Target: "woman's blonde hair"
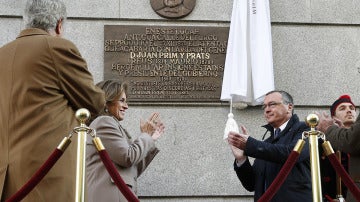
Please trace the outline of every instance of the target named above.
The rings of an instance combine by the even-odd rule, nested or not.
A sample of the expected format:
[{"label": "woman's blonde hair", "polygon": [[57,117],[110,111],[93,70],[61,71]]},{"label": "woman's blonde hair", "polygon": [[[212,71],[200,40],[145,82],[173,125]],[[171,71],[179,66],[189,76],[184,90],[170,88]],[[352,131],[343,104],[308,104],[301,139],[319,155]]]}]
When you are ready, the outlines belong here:
[{"label": "woman's blonde hair", "polygon": [[[128,87],[127,83],[124,82],[124,83],[119,80],[113,79],[108,79],[110,80],[105,80],[98,83],[95,85],[99,87],[104,91],[105,95],[106,104],[113,102],[113,101],[118,99],[121,95],[123,93],[127,94]],[[104,112],[100,113],[100,115],[107,114],[105,110]]]}]

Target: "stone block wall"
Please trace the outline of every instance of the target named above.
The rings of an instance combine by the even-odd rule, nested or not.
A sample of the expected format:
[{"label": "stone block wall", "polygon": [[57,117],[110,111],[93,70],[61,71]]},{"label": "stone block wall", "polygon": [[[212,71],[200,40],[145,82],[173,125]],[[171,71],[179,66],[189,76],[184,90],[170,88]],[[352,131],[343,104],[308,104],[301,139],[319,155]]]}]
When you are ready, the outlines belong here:
[{"label": "stone block wall", "polygon": [[[270,2],[275,83],[276,89],[282,89],[293,95],[295,102],[295,111],[301,119],[316,110],[328,110],[333,101],[340,95],[346,93],[351,95],[355,104],[360,105],[360,3],[352,0],[335,0],[331,1],[319,0],[277,0]],[[136,137],[139,133],[139,120],[148,116],[152,111],[159,111],[166,125],[166,133],[157,143],[161,151],[139,180],[139,194],[141,201],[199,201],[252,201],[252,193],[245,191],[232,169],[233,157],[227,144],[222,138],[229,107],[228,103],[218,102],[216,103],[175,103],[166,105],[160,104],[141,104],[130,105],[123,125]],[[149,0],[103,0],[97,1],[81,0],[75,1],[65,0],[68,10],[68,19],[65,25],[65,36],[76,44],[86,60],[96,82],[103,80],[104,49],[104,25],[209,26],[229,26],[233,0],[197,0],[196,5],[191,14],[183,18],[175,20],[166,19],[159,16],[152,10]],[[14,39],[23,27],[22,18],[24,0],[0,0],[0,46]],[[260,107],[248,107],[244,109],[234,109],[233,112],[238,123],[246,126],[252,136],[261,139],[265,131],[260,126],[266,124]]]}]

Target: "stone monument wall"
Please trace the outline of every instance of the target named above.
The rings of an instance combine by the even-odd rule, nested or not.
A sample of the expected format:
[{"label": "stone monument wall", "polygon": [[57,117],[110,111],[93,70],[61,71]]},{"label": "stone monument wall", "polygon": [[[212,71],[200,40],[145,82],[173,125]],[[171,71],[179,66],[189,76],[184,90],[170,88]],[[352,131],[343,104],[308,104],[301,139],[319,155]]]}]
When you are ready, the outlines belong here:
[{"label": "stone monument wall", "polygon": [[[275,84],[276,88],[287,91],[294,96],[296,112],[302,120],[310,113],[316,110],[328,110],[333,101],[340,95],[346,93],[351,95],[355,104],[360,105],[360,8],[357,1],[349,0],[320,1],[277,0],[270,3]],[[245,190],[237,179],[232,167],[233,157],[229,148],[222,138],[229,107],[228,103],[217,101],[216,96],[206,100],[176,97],[175,101],[169,97],[159,97],[153,96],[151,102],[143,102],[140,95],[135,102],[131,103],[123,125],[136,137],[139,133],[139,121],[141,117],[146,118],[152,111],[159,111],[166,125],[166,133],[157,143],[161,151],[143,175],[139,179],[139,194],[141,201],[230,201],[252,201],[252,193]],[[221,29],[229,27],[233,0],[198,0],[190,13],[184,13],[183,17],[164,18],[153,10],[149,0],[104,0],[96,1],[80,0],[76,1],[65,0],[68,10],[69,17],[65,25],[65,37],[74,42],[88,63],[89,68],[97,83],[106,77],[107,53],[112,49],[107,49],[106,26],[118,26],[122,29],[129,27],[196,27],[200,29]],[[23,27],[22,18],[23,0],[0,0],[0,46],[14,39]],[[247,127],[251,136],[261,139],[265,131],[260,126],[265,123],[260,106],[233,110],[236,120]],[[198,76],[198,82],[209,81]],[[115,64],[123,65],[118,62],[110,62],[110,67]],[[156,79],[167,79],[165,75]],[[217,66],[222,66],[219,59]]]}]

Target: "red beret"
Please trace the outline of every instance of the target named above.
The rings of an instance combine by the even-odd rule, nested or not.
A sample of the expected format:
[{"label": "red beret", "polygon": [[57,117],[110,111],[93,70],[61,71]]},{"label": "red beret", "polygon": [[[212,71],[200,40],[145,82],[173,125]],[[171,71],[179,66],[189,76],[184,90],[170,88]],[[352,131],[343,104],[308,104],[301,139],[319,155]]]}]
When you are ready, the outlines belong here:
[{"label": "red beret", "polygon": [[334,116],[335,115],[335,111],[339,104],[340,105],[342,103],[349,103],[353,105],[355,108],[355,106],[352,101],[350,96],[345,94],[345,95],[340,96],[332,105],[330,108],[331,116]]}]

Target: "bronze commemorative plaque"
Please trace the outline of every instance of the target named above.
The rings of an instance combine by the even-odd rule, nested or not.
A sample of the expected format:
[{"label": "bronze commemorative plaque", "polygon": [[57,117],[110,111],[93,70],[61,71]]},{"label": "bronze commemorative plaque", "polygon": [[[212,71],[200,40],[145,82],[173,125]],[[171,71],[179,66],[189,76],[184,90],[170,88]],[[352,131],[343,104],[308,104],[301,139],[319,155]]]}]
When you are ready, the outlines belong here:
[{"label": "bronze commemorative plaque", "polygon": [[118,25],[104,25],[104,79],[119,79],[128,83],[129,87],[127,96],[130,101],[134,102],[220,102],[221,89],[229,27],[225,27],[163,26],[140,26]]},{"label": "bronze commemorative plaque", "polygon": [[194,8],[196,3],[196,0],[150,0],[150,2],[151,6],[156,13],[161,16],[165,18],[181,18],[186,16],[190,14]]}]

